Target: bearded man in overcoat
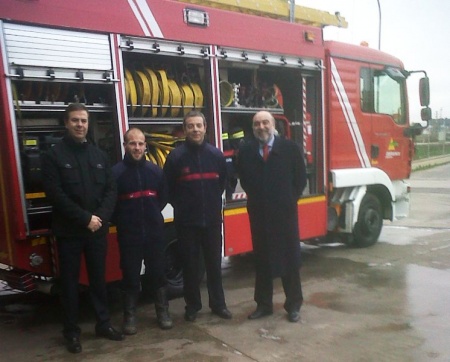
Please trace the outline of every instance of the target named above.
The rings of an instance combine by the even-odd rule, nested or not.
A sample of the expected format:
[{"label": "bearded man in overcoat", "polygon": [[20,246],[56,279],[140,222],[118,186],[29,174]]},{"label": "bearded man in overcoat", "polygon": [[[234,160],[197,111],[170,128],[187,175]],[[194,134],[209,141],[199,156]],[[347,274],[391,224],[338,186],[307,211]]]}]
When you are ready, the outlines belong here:
[{"label": "bearded man in overcoat", "polygon": [[254,139],[242,145],[238,154],[238,169],[241,185],[247,195],[247,206],[250,222],[255,263],[255,286],[254,299],[257,304],[256,310],[247,317],[251,319],[257,319],[273,313],[273,279],[280,276],[286,297],[284,307],[287,313],[287,317],[290,322],[297,322],[300,318],[300,310],[303,300],[300,276],[300,250],[297,203],[306,185],[306,169],[302,152],[299,146],[294,142],[278,136],[275,127],[275,120],[272,114],[266,111],[260,111],[255,114],[252,121]]}]

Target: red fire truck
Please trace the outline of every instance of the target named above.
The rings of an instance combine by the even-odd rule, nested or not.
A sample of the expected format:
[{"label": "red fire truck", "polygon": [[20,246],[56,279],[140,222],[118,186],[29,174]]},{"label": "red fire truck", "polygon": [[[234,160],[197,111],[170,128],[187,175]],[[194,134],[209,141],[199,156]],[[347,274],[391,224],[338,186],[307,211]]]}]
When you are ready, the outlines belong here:
[{"label": "red fire truck", "polygon": [[[239,7],[232,0],[84,0],[70,1],[48,0],[2,0],[0,12],[0,263],[4,265],[1,275],[12,287],[27,291],[42,288],[43,283],[58,276],[55,247],[50,224],[51,208],[42,189],[40,156],[61,138],[64,131],[62,113],[69,102],[84,102],[91,113],[90,139],[109,154],[112,164],[122,158],[123,133],[133,125],[147,132],[148,159],[162,166],[168,153],[183,139],[181,127],[183,115],[191,109],[201,109],[208,119],[208,140],[224,151],[232,171],[235,143],[252,135],[251,120],[255,111],[265,108],[275,115],[279,136],[292,138],[304,148],[308,172],[308,185],[305,194],[298,202],[301,241],[317,240],[333,233],[352,246],[363,247],[376,243],[384,221],[408,216],[409,206],[409,178],[414,150],[413,138],[422,128],[409,122],[406,80],[413,72],[405,70],[401,61],[390,55],[367,47],[324,41],[322,30],[327,25],[346,26],[345,19],[324,12],[292,5],[287,2],[241,1]],[[224,202],[224,256],[231,256],[251,252],[251,238],[245,200],[238,176],[230,172],[230,184]],[[107,279],[111,281],[121,279],[115,229],[110,225]],[[422,121],[430,119],[428,78],[424,75],[420,83]],[[172,211],[169,205],[164,211],[168,232],[171,236]],[[84,272],[80,282],[86,283]]]}]

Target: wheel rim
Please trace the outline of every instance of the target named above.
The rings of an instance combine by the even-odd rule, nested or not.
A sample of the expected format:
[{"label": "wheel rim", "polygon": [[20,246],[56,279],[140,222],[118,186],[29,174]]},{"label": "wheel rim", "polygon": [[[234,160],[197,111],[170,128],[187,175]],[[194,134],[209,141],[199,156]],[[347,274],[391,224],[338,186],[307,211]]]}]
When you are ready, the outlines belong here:
[{"label": "wheel rim", "polygon": [[371,236],[375,235],[379,232],[380,228],[380,216],[378,212],[376,210],[372,209],[368,209],[364,217],[364,223],[362,226],[362,230],[363,234],[367,236]]}]

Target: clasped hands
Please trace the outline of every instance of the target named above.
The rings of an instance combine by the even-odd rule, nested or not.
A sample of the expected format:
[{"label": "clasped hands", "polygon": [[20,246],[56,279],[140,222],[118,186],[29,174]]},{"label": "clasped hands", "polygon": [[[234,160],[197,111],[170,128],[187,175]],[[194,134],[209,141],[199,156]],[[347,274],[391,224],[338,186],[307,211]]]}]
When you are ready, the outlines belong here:
[{"label": "clasped hands", "polygon": [[88,225],[88,229],[92,232],[95,232],[99,230],[102,226],[102,219],[95,215],[92,215],[91,219]]}]

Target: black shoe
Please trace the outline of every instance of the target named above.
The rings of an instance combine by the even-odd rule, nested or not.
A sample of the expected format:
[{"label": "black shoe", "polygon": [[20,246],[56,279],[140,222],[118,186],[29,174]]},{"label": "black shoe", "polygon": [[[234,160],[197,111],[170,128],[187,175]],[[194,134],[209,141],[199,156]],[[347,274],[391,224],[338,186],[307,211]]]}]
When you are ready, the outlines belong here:
[{"label": "black shoe", "polygon": [[254,312],[249,315],[248,318],[250,320],[258,319],[263,317],[268,316],[273,314],[273,311],[269,309],[259,308],[257,308]]},{"label": "black shoe", "polygon": [[299,311],[291,311],[289,312],[287,317],[288,321],[294,323],[299,321],[300,319],[300,315]]},{"label": "black shoe", "polygon": [[81,352],[82,351],[82,347],[80,341],[81,340],[77,337],[74,337],[70,338],[66,338],[66,349],[71,353],[72,353],[76,354]]},{"label": "black shoe", "polygon": [[190,322],[194,322],[196,320],[197,314],[196,312],[185,312],[184,318],[186,322],[187,321]]},{"label": "black shoe", "polygon": [[102,328],[100,329],[96,329],[96,336],[98,337],[102,337],[111,340],[116,341],[120,341],[124,339],[124,333],[120,332],[113,328],[114,327],[109,326],[109,327]]},{"label": "black shoe", "polygon": [[218,316],[223,319],[232,319],[232,313],[225,307],[226,308],[218,309],[212,309],[212,313]]}]

